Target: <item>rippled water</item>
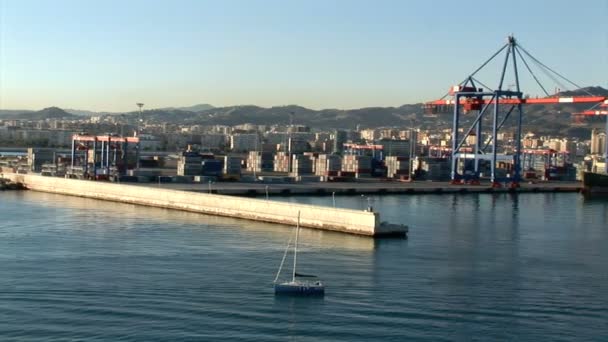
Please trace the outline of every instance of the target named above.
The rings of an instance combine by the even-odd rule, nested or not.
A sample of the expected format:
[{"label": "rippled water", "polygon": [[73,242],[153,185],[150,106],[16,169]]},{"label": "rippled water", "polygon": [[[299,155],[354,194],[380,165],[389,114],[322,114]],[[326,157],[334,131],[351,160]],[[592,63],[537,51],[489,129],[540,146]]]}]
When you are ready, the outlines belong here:
[{"label": "rippled water", "polygon": [[[303,229],[301,236],[301,271],[319,274],[327,285],[325,298],[277,298],[270,287],[292,228],[224,218],[32,192],[4,192],[0,196],[0,341],[62,341],[66,340],[109,341],[172,341],[201,340],[301,341],[508,340],[606,340],[608,336],[608,201],[586,201],[577,194],[387,196],[371,199],[386,221],[407,223],[411,227],[409,240],[382,240]],[[337,206],[360,208],[368,204],[366,198],[337,197]],[[332,205],[332,198],[301,197],[280,199]]]}]

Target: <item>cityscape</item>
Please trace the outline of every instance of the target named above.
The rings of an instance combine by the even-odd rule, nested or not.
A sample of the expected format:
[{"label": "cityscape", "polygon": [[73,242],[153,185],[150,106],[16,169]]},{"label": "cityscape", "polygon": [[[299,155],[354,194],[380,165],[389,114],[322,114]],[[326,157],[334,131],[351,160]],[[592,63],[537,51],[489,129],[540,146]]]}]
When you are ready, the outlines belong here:
[{"label": "cityscape", "polygon": [[[254,124],[245,122],[234,125],[213,125],[178,123],[160,120],[146,111],[119,114],[79,115],[54,107],[35,112],[35,116],[27,112],[21,114],[32,118],[23,120],[18,114],[4,114],[5,118],[0,119],[0,140],[6,151],[23,152],[3,156],[2,166],[15,172],[37,172],[47,176],[97,179],[121,176],[123,181],[155,182],[161,176],[164,181],[201,182],[243,179],[253,181],[315,181],[336,182],[360,179],[374,179],[447,181],[451,179],[449,162],[452,143],[452,128],[440,127],[423,129],[424,120],[440,121],[439,114],[426,114],[420,105],[417,113],[412,113],[409,125],[393,127],[358,127],[352,129],[313,127],[297,123],[302,115],[292,111],[284,113],[284,124]],[[596,123],[566,123],[577,129],[573,137],[558,133],[547,135],[534,129],[538,126],[526,127],[521,143],[523,148],[523,180],[538,181],[544,180],[573,181],[580,180],[583,171],[602,172],[605,168],[606,132]],[[84,148],[90,149],[78,136],[96,136],[127,137],[137,138],[137,144],[131,150],[132,157],[125,163],[107,161],[101,168],[101,149],[96,152],[96,165],[85,161]],[[514,127],[497,134],[499,153],[512,156],[516,150]],[[472,150],[476,142],[476,135],[466,137],[463,147]],[[498,172],[512,173],[513,166],[506,158]],[[489,164],[479,174],[489,176]],[[480,140],[486,144],[491,138],[487,135]],[[136,150],[140,155],[138,161],[134,161]],[[29,158],[26,158],[27,147],[31,149]],[[452,115],[442,114],[444,120]],[[180,116],[177,109],[172,115]],[[76,159],[72,162],[72,149]],[[120,148],[114,146],[113,154]],[[89,172],[96,166],[96,173]]]}]

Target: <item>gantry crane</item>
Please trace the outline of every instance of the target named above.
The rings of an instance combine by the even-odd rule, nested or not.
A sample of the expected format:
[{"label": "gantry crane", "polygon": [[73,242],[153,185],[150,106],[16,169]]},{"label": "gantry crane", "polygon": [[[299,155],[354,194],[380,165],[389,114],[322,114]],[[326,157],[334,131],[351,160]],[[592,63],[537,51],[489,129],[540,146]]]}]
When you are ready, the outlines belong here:
[{"label": "gantry crane", "polygon": [[[425,103],[425,108],[432,113],[436,113],[440,108],[453,108],[452,142],[451,155],[451,177],[452,183],[458,184],[463,182],[464,176],[457,172],[458,160],[462,158],[467,159],[474,159],[474,170],[473,181],[478,182],[479,176],[479,160],[489,160],[491,168],[490,178],[493,186],[500,187],[502,182],[509,183],[511,187],[518,187],[521,180],[521,142],[523,105],[528,104],[599,103],[608,104],[608,99],[604,96],[595,96],[591,93],[586,96],[573,96],[565,97],[557,95],[550,95],[534,73],[524,55],[528,57],[554,80],[558,77],[579,88],[582,88],[545,65],[525,50],[516,40],[513,36],[509,36],[506,43],[461,83],[451,88],[448,93],[438,100]],[[517,111],[516,124],[516,144],[513,156],[513,168],[514,174],[510,177],[496,177],[497,149],[497,135],[513,111]],[[476,74],[504,51],[505,55],[497,88],[493,90],[485,90],[477,85],[489,88],[475,78]],[[547,96],[542,98],[526,98],[520,88],[520,81],[518,69],[518,60],[521,61],[536,82]],[[482,134],[482,120],[489,108],[493,108],[491,137],[483,147]],[[461,113],[476,112],[477,114],[474,121],[461,137],[459,133]],[[509,63],[512,67],[515,90],[503,89]],[[463,147],[469,135],[476,135],[476,140],[473,154],[463,153]],[[506,112],[500,116],[502,106],[507,106]],[[485,152],[491,143],[491,153]]]}]

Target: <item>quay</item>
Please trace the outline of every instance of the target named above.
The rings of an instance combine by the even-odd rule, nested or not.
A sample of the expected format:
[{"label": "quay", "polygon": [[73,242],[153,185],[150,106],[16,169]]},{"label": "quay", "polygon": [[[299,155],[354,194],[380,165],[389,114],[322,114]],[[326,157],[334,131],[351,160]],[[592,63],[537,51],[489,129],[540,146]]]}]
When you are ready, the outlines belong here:
[{"label": "quay", "polygon": [[407,225],[386,223],[380,220],[380,214],[371,210],[356,210],[292,203],[225,195],[160,188],[152,186],[140,186],[128,184],[60,178],[28,174],[20,174],[10,173],[3,176],[13,182],[22,184],[26,189],[37,191],[111,201],[187,211],[213,215],[290,225],[295,225],[300,211],[300,225],[309,228],[334,231],[374,237],[393,236],[406,237],[408,230]]},{"label": "quay", "polygon": [[389,195],[402,194],[406,195],[439,194],[510,193],[567,192],[582,192],[582,186],[581,182],[565,182],[561,181],[549,182],[523,183],[517,188],[502,187],[498,188],[493,187],[489,181],[478,185],[470,185],[466,184],[454,185],[447,182],[406,182],[369,180],[357,182],[316,182],[298,183],[224,182],[200,183],[139,183],[139,186],[154,187],[158,188],[228,195],[257,197],[274,196],[318,196]]}]

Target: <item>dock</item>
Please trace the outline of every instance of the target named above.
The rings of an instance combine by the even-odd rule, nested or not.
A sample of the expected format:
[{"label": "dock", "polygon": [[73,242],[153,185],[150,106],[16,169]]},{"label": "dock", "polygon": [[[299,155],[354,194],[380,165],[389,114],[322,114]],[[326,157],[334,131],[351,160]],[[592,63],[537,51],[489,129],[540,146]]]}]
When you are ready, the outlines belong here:
[{"label": "dock", "polygon": [[385,195],[465,194],[488,193],[532,193],[549,192],[553,193],[574,192],[582,192],[582,186],[581,182],[522,182],[518,188],[510,188],[506,186],[498,188],[493,187],[489,181],[478,185],[463,184],[455,185],[445,182],[406,182],[369,180],[356,182],[316,182],[294,183],[230,182],[198,183],[134,183],[142,186],[187,191],[239,196],[259,197],[290,196],[345,196],[368,195],[380,196]]},{"label": "dock", "polygon": [[118,202],[194,212],[211,215],[222,216],[280,224],[296,225],[298,213],[301,212],[300,225],[304,227],[374,237],[383,237],[388,236],[407,237],[408,228],[405,224],[381,222],[379,213],[371,210],[356,210],[276,201],[209,193],[160,188],[152,186],[143,186],[95,181],[59,178],[28,174],[5,174],[4,176],[13,182],[22,184],[29,190]]}]

